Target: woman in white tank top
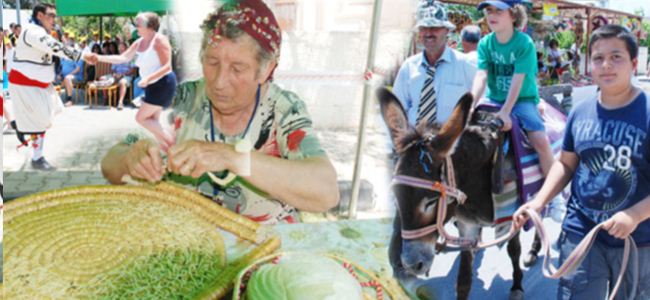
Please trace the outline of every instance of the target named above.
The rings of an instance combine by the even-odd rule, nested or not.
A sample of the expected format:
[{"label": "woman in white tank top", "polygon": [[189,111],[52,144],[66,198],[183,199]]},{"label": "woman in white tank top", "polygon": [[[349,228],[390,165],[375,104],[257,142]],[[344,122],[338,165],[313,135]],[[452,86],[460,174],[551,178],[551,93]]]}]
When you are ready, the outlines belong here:
[{"label": "woman in white tank top", "polygon": [[125,52],[119,55],[99,55],[89,61],[93,63],[97,61],[117,64],[129,62],[135,57],[135,63],[138,67],[141,79],[138,85],[145,89],[144,102],[136,115],[136,121],[155,136],[164,152],[174,143],[172,135],[164,130],[159,121],[162,110],[170,105],[176,89],[176,77],[172,70],[171,63],[171,47],[167,38],[163,35],[157,33],[160,22],[159,16],[152,12],[139,13],[136,19],[136,25],[140,38],[133,43]]}]

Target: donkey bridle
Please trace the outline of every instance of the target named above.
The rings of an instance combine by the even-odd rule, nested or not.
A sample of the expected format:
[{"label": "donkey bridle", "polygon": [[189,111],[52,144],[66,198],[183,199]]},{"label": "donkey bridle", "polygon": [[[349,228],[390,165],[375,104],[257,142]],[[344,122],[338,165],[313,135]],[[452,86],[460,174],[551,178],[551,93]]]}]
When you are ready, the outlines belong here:
[{"label": "donkey bridle", "polygon": [[[442,168],[446,170],[442,175],[442,180],[438,181],[432,181],[405,175],[397,175],[393,178],[392,185],[404,185],[434,191],[440,193],[440,198],[438,199],[437,212],[437,219],[436,223],[416,229],[410,230],[402,229],[401,234],[402,238],[407,240],[421,238],[434,232],[439,231],[443,237],[446,233],[443,228],[447,210],[447,205],[455,200],[462,205],[467,198],[466,194],[456,188],[455,176],[453,164],[451,157],[447,156]],[[452,199],[448,199],[449,195]]]},{"label": "donkey bridle", "polygon": [[[437,218],[436,223],[420,228],[412,230],[401,230],[401,234],[402,238],[407,240],[420,238],[437,231],[441,234],[442,240],[438,245],[439,250],[450,246],[459,250],[489,247],[498,243],[495,242],[479,245],[479,238],[467,238],[452,236],[444,230],[444,222],[447,212],[447,206],[455,200],[462,206],[467,198],[466,194],[456,187],[454,166],[450,155],[446,155],[442,168],[447,172],[442,172],[440,181],[431,181],[415,177],[404,175],[396,175],[393,179],[392,186],[399,184],[438,192],[441,195],[438,201],[437,210]],[[486,127],[495,132],[499,133],[503,123],[499,118],[487,121],[478,120],[478,125]],[[430,174],[428,164],[432,163],[428,153],[424,153],[425,149],[420,149],[420,163],[427,174]],[[405,148],[431,142],[435,135],[429,135],[421,141],[414,142],[406,146]],[[423,161],[423,153],[427,155],[428,163]],[[447,196],[454,197],[448,201]]]}]

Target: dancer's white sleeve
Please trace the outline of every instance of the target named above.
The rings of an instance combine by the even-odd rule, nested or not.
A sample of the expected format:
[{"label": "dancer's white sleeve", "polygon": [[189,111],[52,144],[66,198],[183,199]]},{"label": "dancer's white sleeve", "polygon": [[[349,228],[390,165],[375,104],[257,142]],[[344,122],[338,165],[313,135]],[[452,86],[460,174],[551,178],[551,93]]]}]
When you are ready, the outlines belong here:
[{"label": "dancer's white sleeve", "polygon": [[80,60],[82,52],[71,47],[66,46],[47,33],[44,28],[32,29],[23,31],[24,37],[21,35],[27,45],[40,50],[48,54],[76,61]]}]

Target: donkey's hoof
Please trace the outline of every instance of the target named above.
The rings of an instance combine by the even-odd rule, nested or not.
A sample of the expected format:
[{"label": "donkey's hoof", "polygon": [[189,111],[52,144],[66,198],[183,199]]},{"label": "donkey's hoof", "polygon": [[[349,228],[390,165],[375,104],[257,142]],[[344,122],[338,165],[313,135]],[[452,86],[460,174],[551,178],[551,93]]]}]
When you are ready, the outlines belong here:
[{"label": "donkey's hoof", "polygon": [[528,253],[524,259],[524,261],[523,262],[525,267],[530,267],[534,265],[537,261],[538,259],[538,255],[533,253]]},{"label": "donkey's hoof", "polygon": [[510,293],[509,300],[523,300],[524,298],[524,294],[523,290],[518,289],[516,290],[512,290]]}]

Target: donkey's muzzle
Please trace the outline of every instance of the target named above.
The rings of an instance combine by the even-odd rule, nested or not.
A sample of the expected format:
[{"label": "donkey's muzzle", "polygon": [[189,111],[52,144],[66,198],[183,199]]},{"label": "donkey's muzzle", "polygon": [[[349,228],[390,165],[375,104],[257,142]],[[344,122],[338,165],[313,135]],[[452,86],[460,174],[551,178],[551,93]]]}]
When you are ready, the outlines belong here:
[{"label": "donkey's muzzle", "polygon": [[401,262],[404,268],[407,272],[416,276],[423,276],[427,274],[433,262],[434,255],[432,246],[430,244],[419,241],[405,241],[402,242]]}]

